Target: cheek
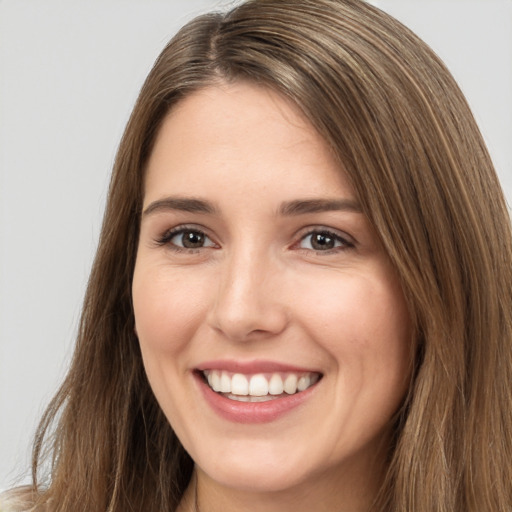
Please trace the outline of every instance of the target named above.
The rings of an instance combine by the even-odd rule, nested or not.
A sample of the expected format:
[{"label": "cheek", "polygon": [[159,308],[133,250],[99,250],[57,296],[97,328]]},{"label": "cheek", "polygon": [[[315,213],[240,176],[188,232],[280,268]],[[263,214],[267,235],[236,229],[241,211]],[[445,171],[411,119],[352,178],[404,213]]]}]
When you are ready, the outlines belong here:
[{"label": "cheek", "polygon": [[191,292],[198,289],[189,279],[180,278],[179,272],[170,272],[165,265],[141,265],[135,268],[132,290],[135,323],[146,374],[156,398],[173,428],[180,429],[184,401],[188,404],[186,410],[191,406],[181,386],[188,371],[186,354],[198,326],[198,319],[202,315],[204,301],[201,296]]},{"label": "cheek", "polygon": [[197,327],[197,322],[204,309],[204,298],[197,292],[198,288],[196,283],[191,282],[189,278],[185,278],[176,273],[170,273],[166,268],[157,268],[139,271],[136,266],[132,288],[133,302],[136,328],[142,350],[146,352],[150,350],[162,353],[179,351],[191,338]]},{"label": "cheek", "polygon": [[301,295],[308,298],[300,306],[303,312],[304,325],[311,337],[329,353],[333,356],[333,362],[353,387],[372,379],[395,383],[400,386],[408,375],[410,359],[411,333],[409,316],[402,292],[397,282],[386,275],[342,275],[327,277],[323,283],[315,282],[306,287],[307,292]]}]

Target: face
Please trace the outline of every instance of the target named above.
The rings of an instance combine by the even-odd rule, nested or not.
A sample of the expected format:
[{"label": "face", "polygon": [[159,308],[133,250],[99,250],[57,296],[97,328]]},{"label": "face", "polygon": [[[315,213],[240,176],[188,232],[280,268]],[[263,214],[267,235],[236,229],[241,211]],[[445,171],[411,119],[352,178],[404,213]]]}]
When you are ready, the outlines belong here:
[{"label": "face", "polygon": [[133,300],[137,331],[148,379],[165,414],[204,478],[223,486],[260,492],[281,491],[325,479],[367,474],[375,468],[376,454],[388,438],[390,421],[404,397],[409,376],[409,321],[398,279],[338,163],[334,160],[325,143],[294,107],[273,91],[244,83],[205,88],[181,101],[164,120],[148,163],[140,237],[133,283]]}]

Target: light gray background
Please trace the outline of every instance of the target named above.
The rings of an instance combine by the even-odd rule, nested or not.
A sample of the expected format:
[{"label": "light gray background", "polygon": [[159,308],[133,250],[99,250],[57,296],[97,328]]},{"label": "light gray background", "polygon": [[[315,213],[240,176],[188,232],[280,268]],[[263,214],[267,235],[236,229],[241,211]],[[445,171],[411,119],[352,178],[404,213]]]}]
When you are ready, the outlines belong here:
[{"label": "light gray background", "polygon": [[[194,15],[234,2],[203,0],[0,0],[0,490],[26,478],[31,440],[38,418],[63,376],[70,357],[83,293],[96,244],[110,171],[122,130],[143,80],[160,50],[178,27]],[[487,141],[508,197],[512,199],[512,0],[376,0],[371,2],[405,22],[431,45],[447,63],[467,95]]]}]

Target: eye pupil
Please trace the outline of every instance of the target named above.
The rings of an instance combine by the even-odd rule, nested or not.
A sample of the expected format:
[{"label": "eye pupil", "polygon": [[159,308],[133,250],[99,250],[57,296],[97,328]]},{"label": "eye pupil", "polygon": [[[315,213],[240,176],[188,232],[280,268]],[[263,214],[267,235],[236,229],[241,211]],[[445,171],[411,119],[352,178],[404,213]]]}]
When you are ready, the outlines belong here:
[{"label": "eye pupil", "polygon": [[335,245],[335,241],[333,237],[327,233],[316,233],[312,235],[311,242],[311,246],[316,250],[321,250],[332,249]]},{"label": "eye pupil", "polygon": [[188,248],[196,248],[203,247],[204,243],[204,236],[202,233],[195,231],[188,231],[183,233],[182,237],[182,241],[183,247]]}]

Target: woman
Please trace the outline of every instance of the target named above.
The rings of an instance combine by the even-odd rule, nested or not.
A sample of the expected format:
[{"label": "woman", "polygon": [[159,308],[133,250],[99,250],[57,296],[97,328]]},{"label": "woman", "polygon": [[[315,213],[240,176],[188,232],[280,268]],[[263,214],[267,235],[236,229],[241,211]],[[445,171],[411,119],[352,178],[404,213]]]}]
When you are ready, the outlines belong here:
[{"label": "woman", "polygon": [[[511,289],[511,240],[507,209],[487,151],[463,96],[445,67],[421,41],[395,20],[359,0],[253,0],[226,13],[200,17],[184,27],[162,52],[144,85],[125,132],[115,164],[101,238],[84,305],[80,331],[71,370],[42,420],[34,451],[34,491],[24,497],[36,510],[183,511],[247,510],[390,511],[507,511],[512,507]],[[52,464],[49,480],[41,479],[37,469],[48,458]]]}]

